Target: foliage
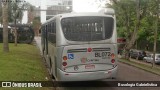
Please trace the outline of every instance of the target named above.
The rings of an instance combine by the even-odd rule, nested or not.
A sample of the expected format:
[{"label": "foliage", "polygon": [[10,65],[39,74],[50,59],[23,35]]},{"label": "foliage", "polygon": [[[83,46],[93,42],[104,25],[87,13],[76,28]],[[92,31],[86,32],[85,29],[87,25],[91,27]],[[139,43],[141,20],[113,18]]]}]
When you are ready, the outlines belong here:
[{"label": "foliage", "polygon": [[33,22],[34,16],[34,12],[33,14],[34,8],[35,7],[29,4],[28,5],[28,24],[31,24]]},{"label": "foliage", "polygon": [[35,17],[33,21],[33,28],[36,28],[36,26],[41,24],[40,21],[40,17]]},{"label": "foliage", "polygon": [[[20,22],[22,20],[23,14],[23,9],[26,8],[27,4],[26,3],[18,2],[9,2],[8,5],[8,19],[10,23],[14,21],[15,17],[17,20],[18,21]],[[0,19],[2,22],[2,5],[0,5]]]},{"label": "foliage", "polygon": [[33,21],[33,22],[32,26],[35,32],[35,35],[38,36],[40,27],[41,27],[40,17],[35,17]]},{"label": "foliage", "polygon": [[[110,7],[114,8],[116,12],[117,23],[117,27],[118,35],[119,37],[123,37],[127,39],[127,41],[130,41],[131,39],[132,34],[133,36],[133,30],[134,32],[135,25],[137,21],[136,16],[136,1],[138,0],[111,0],[113,4]],[[155,15],[157,14],[157,8],[160,8],[158,2],[158,0],[139,0],[140,8],[139,6],[140,22],[139,28],[137,32],[137,36],[136,41],[138,41],[145,40],[146,42],[153,43],[154,41],[154,37],[155,33],[154,32],[156,25],[155,23],[156,19]],[[158,37],[157,39],[160,43],[160,24],[158,21]],[[160,12],[160,11],[158,12],[159,14]]]},{"label": "foliage", "polygon": [[18,36],[17,32],[17,28],[16,27],[17,23],[21,23],[23,16],[23,9],[25,9],[26,4],[23,2],[13,2],[9,4],[11,4],[11,8],[10,6],[11,10],[12,15],[11,13],[12,16],[11,17],[13,18],[14,26],[15,27],[14,30],[14,35],[15,39],[14,37],[15,41],[15,46],[17,46],[17,34]]},{"label": "foliage", "polygon": [[16,19],[16,22],[21,22],[23,15],[23,11],[26,7],[26,3],[22,2],[11,2],[13,3],[9,3],[11,4],[10,9],[11,9],[12,17],[15,21]]}]

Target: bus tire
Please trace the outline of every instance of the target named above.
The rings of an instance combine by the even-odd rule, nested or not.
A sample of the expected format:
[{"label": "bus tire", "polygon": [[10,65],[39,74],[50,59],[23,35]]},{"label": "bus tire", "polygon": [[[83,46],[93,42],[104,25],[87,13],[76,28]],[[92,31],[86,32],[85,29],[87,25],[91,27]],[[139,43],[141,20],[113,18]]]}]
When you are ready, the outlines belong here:
[{"label": "bus tire", "polygon": [[111,79],[116,79],[116,77],[112,77]]}]

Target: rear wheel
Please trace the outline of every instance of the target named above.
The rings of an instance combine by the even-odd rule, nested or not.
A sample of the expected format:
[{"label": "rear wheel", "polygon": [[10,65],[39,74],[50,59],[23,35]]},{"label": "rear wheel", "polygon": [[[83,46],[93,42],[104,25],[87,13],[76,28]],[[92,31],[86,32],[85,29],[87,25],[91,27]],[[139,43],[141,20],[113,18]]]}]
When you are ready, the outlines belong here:
[{"label": "rear wheel", "polygon": [[115,77],[110,78],[115,80],[117,78]]}]

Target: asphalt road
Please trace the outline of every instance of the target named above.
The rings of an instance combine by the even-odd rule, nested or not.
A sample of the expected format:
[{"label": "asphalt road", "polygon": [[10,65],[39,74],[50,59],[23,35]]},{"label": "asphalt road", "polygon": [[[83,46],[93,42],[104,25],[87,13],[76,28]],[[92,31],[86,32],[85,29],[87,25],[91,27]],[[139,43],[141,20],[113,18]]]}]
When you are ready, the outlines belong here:
[{"label": "asphalt road", "polygon": [[[114,81],[160,81],[160,76],[153,74],[149,72],[144,71],[144,70],[139,69],[132,66],[127,65],[119,62],[118,64],[119,66],[118,71],[118,75],[116,80]],[[54,88],[57,90],[160,90],[160,87],[56,87],[58,88]],[[37,42],[37,46],[40,47],[40,42],[41,38],[40,37],[36,37],[35,40]],[[110,83],[106,81],[109,81],[106,79],[104,83]]]}]

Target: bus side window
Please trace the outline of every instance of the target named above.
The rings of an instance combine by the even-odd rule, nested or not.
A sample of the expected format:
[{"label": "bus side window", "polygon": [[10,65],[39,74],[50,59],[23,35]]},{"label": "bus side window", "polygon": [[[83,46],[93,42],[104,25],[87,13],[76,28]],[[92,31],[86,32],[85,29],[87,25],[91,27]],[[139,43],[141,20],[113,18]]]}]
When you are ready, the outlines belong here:
[{"label": "bus side window", "polygon": [[53,43],[56,43],[56,24],[55,20],[52,24],[53,26],[52,31],[53,29]]},{"label": "bus side window", "polygon": [[48,39],[51,43],[52,41],[52,35],[53,37],[51,27],[51,23],[49,23],[48,26]]},{"label": "bus side window", "polygon": [[54,21],[48,24],[48,39],[51,43],[55,44],[53,43],[56,43],[56,39],[55,26],[55,22]]},{"label": "bus side window", "polygon": [[48,54],[48,25],[44,26],[46,27],[45,30],[45,37],[46,49],[46,54]]},{"label": "bus side window", "polygon": [[51,34],[51,22],[49,25],[49,31]]}]

